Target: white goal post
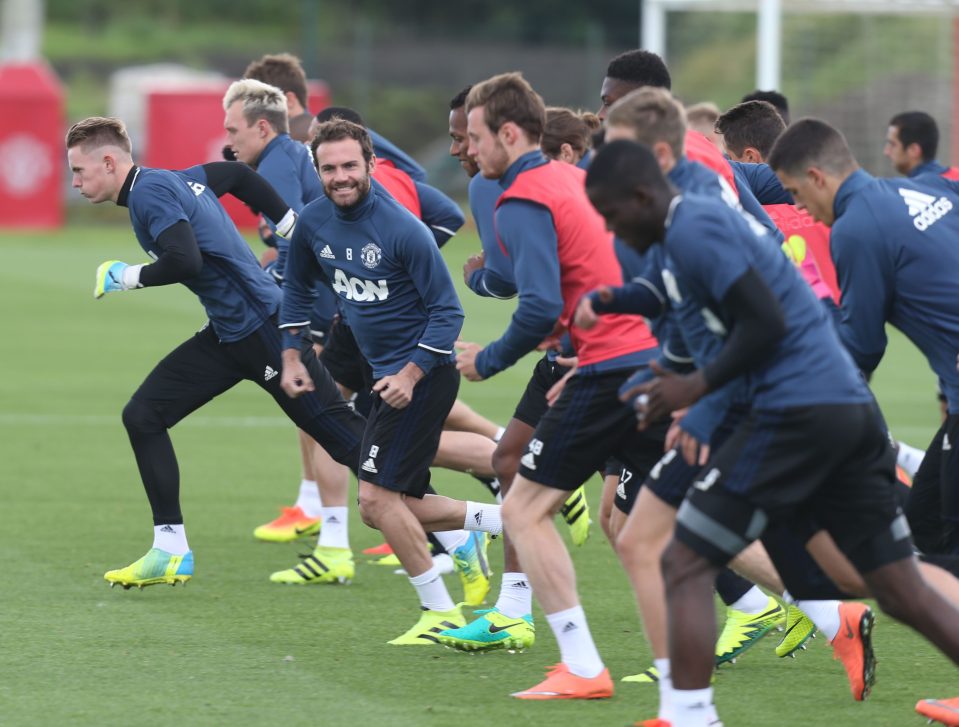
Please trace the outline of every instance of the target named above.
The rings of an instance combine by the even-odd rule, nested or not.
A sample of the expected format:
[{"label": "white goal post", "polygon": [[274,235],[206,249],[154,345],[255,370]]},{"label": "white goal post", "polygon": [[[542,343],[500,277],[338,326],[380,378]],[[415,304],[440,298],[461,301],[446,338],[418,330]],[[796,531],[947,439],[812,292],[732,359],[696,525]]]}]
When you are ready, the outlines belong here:
[{"label": "white goal post", "polygon": [[672,11],[753,12],[757,13],[757,53],[756,86],[763,89],[778,89],[781,84],[781,67],[780,58],[782,13],[831,13],[885,15],[903,14],[913,16],[924,14],[931,14],[954,18],[959,14],[959,0],[642,0],[641,7],[641,47],[666,57],[666,40],[667,14]]}]

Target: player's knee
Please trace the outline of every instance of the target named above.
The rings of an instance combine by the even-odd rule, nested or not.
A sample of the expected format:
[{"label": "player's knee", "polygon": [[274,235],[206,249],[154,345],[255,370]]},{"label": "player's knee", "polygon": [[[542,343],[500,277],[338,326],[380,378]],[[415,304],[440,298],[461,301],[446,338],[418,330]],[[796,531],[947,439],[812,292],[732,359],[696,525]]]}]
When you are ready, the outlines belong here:
[{"label": "player's knee", "polygon": [[503,500],[501,507],[501,515],[504,525],[511,537],[529,522],[526,514],[526,509],[518,503],[517,499],[508,497]]},{"label": "player's knee", "polygon": [[376,508],[375,497],[361,493],[358,499],[358,509],[362,522],[369,528],[377,529]]},{"label": "player's knee", "polygon": [[152,407],[133,398],[125,406],[122,413],[122,422],[129,433],[153,433],[163,431],[166,427],[157,411]]},{"label": "player's knee", "polygon": [[629,533],[623,531],[615,532],[614,548],[623,564],[638,567],[660,567],[661,552],[657,552],[643,544],[641,540],[634,537],[629,537]]},{"label": "player's knee", "polygon": [[624,539],[621,533],[613,533],[613,545],[618,557],[625,568],[634,568],[644,566],[644,560],[641,554],[636,550],[634,541]]},{"label": "player's knee", "polygon": [[387,493],[381,488],[374,486],[368,486],[361,489],[358,499],[359,511],[362,521],[369,527],[375,529],[379,529],[379,525],[382,521],[389,504],[385,496]]},{"label": "player's knee", "polygon": [[[509,447],[503,445],[502,440],[497,446],[492,455],[492,467],[495,474],[501,484],[511,482],[517,472],[520,457],[520,453]],[[504,489],[509,487],[507,483]]]},{"label": "player's knee", "polygon": [[673,539],[664,550],[660,559],[660,563],[667,590],[674,588],[685,582],[692,580],[714,578],[718,569],[713,566],[703,557],[684,544]]}]

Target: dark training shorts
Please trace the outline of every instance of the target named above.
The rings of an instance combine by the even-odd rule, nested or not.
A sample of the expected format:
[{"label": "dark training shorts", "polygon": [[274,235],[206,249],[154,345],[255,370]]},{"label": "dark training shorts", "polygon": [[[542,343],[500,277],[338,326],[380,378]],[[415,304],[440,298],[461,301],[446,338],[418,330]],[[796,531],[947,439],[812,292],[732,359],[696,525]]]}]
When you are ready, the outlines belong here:
[{"label": "dark training shorts", "polygon": [[762,534],[769,522],[786,523],[802,514],[826,529],[857,569],[864,574],[912,553],[908,524],[898,507],[895,489],[895,456],[875,411],[874,403],[823,405],[753,412],[714,454],[693,483],[677,515],[676,538],[716,565],[721,567]]},{"label": "dark training shorts", "polygon": [[361,450],[359,478],[389,490],[420,498],[426,493],[430,480],[429,468],[435,458],[443,426],[458,393],[460,376],[454,364],[444,364],[436,367],[416,384],[410,404],[399,410],[385,403],[377,392],[373,394],[373,401]]},{"label": "dark training shorts", "polygon": [[575,490],[596,472],[604,472],[608,458],[615,457],[642,480],[661,457],[668,421],[656,423],[643,432],[637,431],[634,411],[619,400],[618,389],[633,371],[625,369],[595,374],[577,375],[568,381],[558,401],[546,411],[536,427],[527,452],[521,460],[519,474],[533,482],[563,490]]},{"label": "dark training shorts", "polygon": [[[644,484],[661,500],[673,508],[678,509],[690,487],[702,469],[699,465],[689,465],[679,450],[674,449],[665,454],[662,458],[652,469]],[[738,404],[730,408],[710,439],[711,449],[718,450],[748,416],[749,410]]]},{"label": "dark training shorts", "polygon": [[635,476],[630,468],[620,467],[619,477],[616,491],[614,499],[614,504],[617,509],[625,515],[629,515],[636,501],[641,487],[643,483],[641,479]]},{"label": "dark training shorts", "polygon": [[534,428],[549,408],[546,397],[547,393],[552,386],[558,382],[569,369],[559,365],[545,356],[535,364],[533,372],[522,397],[513,415],[514,418]]},{"label": "dark training shorts", "polygon": [[332,326],[326,340],[320,359],[335,381],[350,390],[358,393],[368,391],[373,383],[372,368],[360,351],[351,328],[342,319],[338,319]]}]

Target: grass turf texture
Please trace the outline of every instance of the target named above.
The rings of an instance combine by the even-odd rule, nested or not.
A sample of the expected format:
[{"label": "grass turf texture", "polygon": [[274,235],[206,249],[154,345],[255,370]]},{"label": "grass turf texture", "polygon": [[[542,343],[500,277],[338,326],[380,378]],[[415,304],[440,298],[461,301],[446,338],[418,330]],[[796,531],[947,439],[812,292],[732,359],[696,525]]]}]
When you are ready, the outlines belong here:
[{"label": "grass turf texture", "polygon": [[[549,724],[620,725],[655,715],[656,687],[619,683],[614,700],[590,703],[522,703],[506,695],[536,683],[559,654],[543,615],[537,609],[538,643],[525,654],[472,656],[437,647],[397,648],[385,645],[417,618],[417,604],[407,581],[384,568],[361,564],[350,587],[283,587],[267,582],[270,572],[295,564],[298,546],[256,543],[250,531],[293,500],[300,477],[294,429],[258,387],[244,383],[184,421],[172,434],[181,466],[183,506],[197,563],[196,576],[186,589],[157,586],[141,591],[110,590],[101,575],[142,555],[150,545],[150,515],[120,418],[121,407],[154,363],[204,322],[200,305],[181,287],[114,294],[95,302],[92,295],[96,264],[115,257],[134,263],[144,258],[126,227],[72,227],[57,234],[0,234],[4,377],[0,377],[0,471],[4,516],[0,555],[4,568],[0,615],[4,659],[0,660],[0,722],[7,724],[129,724],[174,719],[180,724],[368,724],[411,725]],[[891,725],[925,724],[912,710],[917,698],[955,696],[955,668],[916,635],[880,614],[875,640],[880,666],[875,693],[864,705],[852,702],[842,668],[820,636],[796,660],[775,658],[771,636],[716,677],[717,703],[726,725],[810,724]],[[588,544],[574,552],[581,594],[595,639],[614,678],[644,670],[650,662],[626,579],[597,526]],[[896,334],[874,383],[895,434],[917,446],[926,446],[938,419],[933,378],[918,352]],[[486,383],[462,383],[461,396],[479,411],[505,425],[528,377],[532,358]],[[464,291],[465,339],[486,343],[501,330],[514,304],[482,300]],[[433,479],[447,494],[480,499],[485,494],[470,478],[441,471]],[[462,260],[479,245],[473,235],[461,235],[443,249],[458,284]],[[350,534],[355,551],[380,542],[379,534],[362,526],[353,510]],[[493,567],[501,571],[500,545],[490,550]],[[447,577],[454,599],[462,593],[456,577]],[[598,507],[598,479],[589,489],[592,506]]]}]

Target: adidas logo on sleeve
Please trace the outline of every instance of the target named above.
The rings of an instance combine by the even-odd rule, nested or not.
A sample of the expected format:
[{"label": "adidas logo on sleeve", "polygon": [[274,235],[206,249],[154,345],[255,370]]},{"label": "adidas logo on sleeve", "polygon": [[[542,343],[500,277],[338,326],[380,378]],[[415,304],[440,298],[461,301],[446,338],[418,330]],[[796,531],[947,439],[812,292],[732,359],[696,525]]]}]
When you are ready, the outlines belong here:
[{"label": "adidas logo on sleeve", "polygon": [[328,244],[323,247],[320,253],[320,257],[322,258],[334,260],[336,258],[329,245]]},{"label": "adidas logo on sleeve", "polygon": [[920,231],[926,230],[953,209],[953,203],[945,196],[937,198],[933,195],[926,194],[918,191],[906,188],[900,188],[899,193],[905,203],[912,218],[914,227]]}]

